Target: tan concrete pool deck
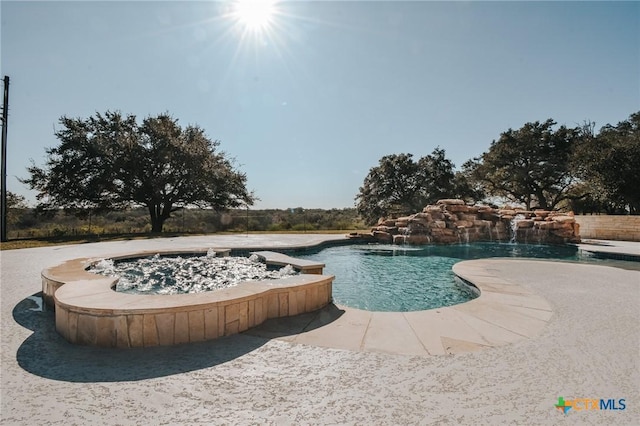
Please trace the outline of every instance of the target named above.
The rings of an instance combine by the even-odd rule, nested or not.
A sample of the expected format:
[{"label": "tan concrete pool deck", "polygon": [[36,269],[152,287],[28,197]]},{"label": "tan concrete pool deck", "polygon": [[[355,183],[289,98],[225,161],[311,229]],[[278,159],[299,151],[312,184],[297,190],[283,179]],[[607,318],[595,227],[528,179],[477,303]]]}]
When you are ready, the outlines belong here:
[{"label": "tan concrete pool deck", "polygon": [[[458,273],[479,285],[485,296],[465,304],[428,311],[399,314],[361,311],[333,305],[312,317],[295,317],[292,322],[276,321],[254,331],[205,342],[167,347],[108,349],[71,345],[55,332],[52,312],[39,310],[40,270],[50,265],[82,256],[94,257],[119,251],[210,246],[276,250],[287,246],[308,246],[338,235],[252,235],[185,237],[0,251],[1,357],[0,424],[121,425],[158,424],[463,424],[633,425],[640,416],[640,273],[636,262],[620,262],[632,266],[611,267],[615,262],[587,265],[563,262],[495,259],[458,263]],[[559,398],[610,398],[626,400],[626,410],[571,411],[565,415],[554,406]],[[640,253],[640,243],[596,242],[588,247],[629,254]]]}]

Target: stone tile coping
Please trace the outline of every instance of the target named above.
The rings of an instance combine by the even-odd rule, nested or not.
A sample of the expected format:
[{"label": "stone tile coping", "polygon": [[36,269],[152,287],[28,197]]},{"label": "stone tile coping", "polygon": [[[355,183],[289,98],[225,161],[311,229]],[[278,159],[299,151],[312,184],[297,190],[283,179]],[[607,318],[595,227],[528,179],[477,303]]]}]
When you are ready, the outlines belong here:
[{"label": "stone tile coping", "polygon": [[592,253],[597,257],[632,261],[640,262],[640,245],[638,242],[624,241],[604,240],[584,239],[581,243],[576,245],[580,250]]},{"label": "stone tile coping", "polygon": [[[455,274],[466,281],[472,283],[481,291],[480,297],[464,304],[416,312],[370,312],[331,304],[318,311],[284,319],[272,319],[245,332],[253,335],[324,347],[362,351],[369,351],[413,355],[427,355],[460,353],[508,344],[534,337],[540,333],[553,315],[552,307],[543,297],[516,283],[503,279],[493,271],[494,262],[521,262],[525,260],[507,259],[481,259],[457,263],[453,268]],[[632,254],[639,253],[640,244],[616,241],[588,240],[577,246],[582,250]],[[81,270],[94,279],[101,278]],[[527,262],[545,262],[538,260],[527,260]],[[146,255],[158,253],[149,251]],[[179,252],[188,251],[182,248]]]},{"label": "stone tile coping", "polygon": [[[98,258],[80,258],[43,270],[42,277],[44,298],[55,306],[56,330],[67,340],[72,343],[106,347],[133,347],[167,345],[208,340],[241,332],[260,324],[268,319],[296,315],[318,310],[331,302],[333,276],[314,274],[304,274],[272,280],[242,282],[236,286],[216,291],[193,294],[161,295],[139,295],[116,292],[113,288],[118,279],[90,273],[86,270]],[[272,258],[321,273],[323,265],[269,252],[262,252],[263,258]],[[154,251],[105,257],[115,259],[142,257],[158,254]],[[160,254],[192,254],[197,252],[193,250],[162,251]],[[225,256],[229,251],[225,249],[218,251]]]},{"label": "stone tile coping", "polygon": [[513,260],[480,259],[460,262],[453,266],[454,274],[477,287],[481,292],[479,297],[471,301],[453,306],[413,312],[372,312],[340,306],[330,305],[318,313],[302,315],[295,319],[273,320],[251,330],[247,334],[271,338],[278,338],[290,342],[357,351],[415,355],[441,355],[467,352],[508,344],[535,337],[542,331],[553,314],[552,307],[545,299],[519,284],[505,280],[492,272],[492,262]]},{"label": "stone tile coping", "polygon": [[256,255],[263,261],[268,264],[282,266],[291,265],[302,273],[313,274],[322,274],[325,264],[309,260],[297,259],[281,253],[270,251],[254,251],[250,253]]},{"label": "stone tile coping", "polygon": [[[41,272],[43,289],[43,299],[47,305],[53,307],[53,294],[65,282],[62,278],[69,280],[98,280],[105,277],[90,272],[86,270],[94,263],[102,259],[109,259],[118,260],[150,257],[158,254],[162,256],[181,255],[204,255],[210,250],[215,251],[217,256],[229,256],[232,250],[228,248],[194,247],[196,248],[186,248],[166,250],[143,250],[127,253],[121,253],[102,256],[95,258],[83,258],[73,259],[45,269]],[[265,263],[283,266],[290,264],[297,270],[303,273],[321,274],[325,265],[321,263],[302,259],[297,259],[280,253],[268,251],[251,252],[264,259]]]}]

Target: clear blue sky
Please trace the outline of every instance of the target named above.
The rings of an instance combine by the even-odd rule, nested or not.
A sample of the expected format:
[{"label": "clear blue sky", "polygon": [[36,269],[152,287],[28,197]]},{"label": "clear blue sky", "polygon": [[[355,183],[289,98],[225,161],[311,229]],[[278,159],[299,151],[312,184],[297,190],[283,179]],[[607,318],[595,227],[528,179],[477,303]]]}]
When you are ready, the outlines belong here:
[{"label": "clear blue sky", "polygon": [[247,175],[248,185],[261,199],[254,208],[350,208],[370,168],[384,155],[409,152],[417,159],[440,145],[458,168],[470,158],[480,155],[500,133],[528,122],[551,118],[570,127],[592,119],[598,128],[607,123],[615,124],[640,109],[640,2],[369,2],[357,1],[279,2],[269,28],[251,33],[229,14],[230,2],[53,2],[1,2],[1,73],[11,77],[8,164],[8,189],[34,200],[34,196],[16,178],[26,177],[31,158],[39,165],[45,164],[45,148],[58,145],[53,133],[62,115],[85,118],[95,113],[113,109],[143,117],[168,111],[183,124],[198,124],[232,156]]}]

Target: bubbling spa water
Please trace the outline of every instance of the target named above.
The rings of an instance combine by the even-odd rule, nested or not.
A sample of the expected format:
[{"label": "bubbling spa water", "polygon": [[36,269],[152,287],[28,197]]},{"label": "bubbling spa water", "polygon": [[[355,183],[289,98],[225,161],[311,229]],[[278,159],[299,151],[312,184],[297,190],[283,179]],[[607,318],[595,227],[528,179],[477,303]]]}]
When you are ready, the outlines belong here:
[{"label": "bubbling spa water", "polygon": [[216,257],[215,251],[211,250],[204,256],[161,256],[157,254],[151,257],[121,261],[115,261],[111,259],[103,259],[92,266],[90,272],[102,275],[119,277],[115,291],[136,294],[161,294],[165,295],[191,293],[198,293],[231,287],[244,281],[265,280],[277,279],[299,274],[290,264],[276,270],[272,270],[255,255],[248,257]]}]

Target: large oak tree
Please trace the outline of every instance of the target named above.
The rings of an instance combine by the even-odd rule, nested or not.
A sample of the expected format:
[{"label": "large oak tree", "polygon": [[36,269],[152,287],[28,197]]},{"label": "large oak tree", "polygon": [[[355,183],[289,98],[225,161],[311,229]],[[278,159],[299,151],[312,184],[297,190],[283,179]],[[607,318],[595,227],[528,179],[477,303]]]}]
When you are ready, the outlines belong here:
[{"label": "large oak tree", "polygon": [[601,128],[598,134],[593,133],[594,123],[586,123],[583,127],[584,137],[574,158],[576,173],[581,180],[583,190],[588,196],[584,203],[592,203],[595,210],[602,209],[610,213],[619,213],[640,214],[640,111],[630,115],[629,119],[619,122],[616,126],[608,124]]},{"label": "large oak tree", "polygon": [[518,130],[510,129],[502,133],[499,139],[491,143],[489,150],[479,157],[468,161],[463,167],[470,178],[483,187],[488,194],[505,197],[513,201],[523,203],[527,209],[536,206],[545,209],[552,209],[564,200],[571,197],[569,190],[576,181],[571,164],[573,151],[581,136],[579,130],[560,126],[557,130],[553,128],[556,124],[551,118],[543,123],[538,122],[528,123]]},{"label": "large oak tree", "polygon": [[30,178],[23,181],[38,192],[39,210],[47,210],[63,208],[74,211],[105,211],[135,206],[145,206],[149,212],[153,232],[161,232],[164,223],[174,211],[189,206],[205,207],[220,209],[251,205],[255,197],[246,189],[246,175],[236,170],[231,159],[222,151],[217,150],[221,142],[209,139],[198,125],[179,126],[177,120],[166,114],[146,118],[138,125],[135,116],[108,111],[85,119],[63,117],[59,120],[63,128],[55,134],[60,142],[59,146],[48,149],[46,165],[41,168],[34,164],[29,168]]},{"label": "large oak tree", "polygon": [[476,199],[482,196],[468,185],[465,176],[454,171],[454,164],[446,157],[444,149],[437,148],[430,154],[414,162],[412,154],[394,154],[385,156],[380,159],[378,166],[371,168],[356,198],[356,207],[359,214],[369,223],[373,222],[383,216],[415,213],[421,211],[423,207],[440,199],[456,197],[471,199]]}]

